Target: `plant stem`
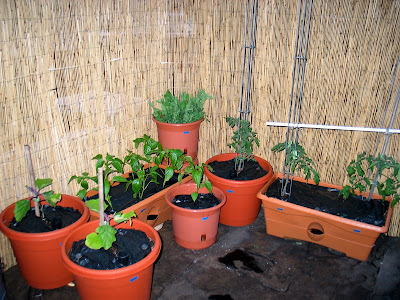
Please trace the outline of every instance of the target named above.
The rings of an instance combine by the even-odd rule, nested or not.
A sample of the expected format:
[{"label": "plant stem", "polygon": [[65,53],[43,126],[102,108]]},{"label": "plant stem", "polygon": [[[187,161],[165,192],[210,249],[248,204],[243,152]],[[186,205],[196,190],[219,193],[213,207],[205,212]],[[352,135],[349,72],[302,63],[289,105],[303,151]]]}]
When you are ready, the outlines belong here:
[{"label": "plant stem", "polygon": [[[36,191],[34,197],[38,197],[35,184],[35,178],[33,166],[31,156],[30,149],[29,145],[24,145],[25,157],[27,165],[29,175],[31,183],[31,187]],[[35,213],[36,217],[40,217],[39,203],[35,201],[34,202]]]},{"label": "plant stem", "polygon": [[103,168],[98,168],[98,175],[97,173],[98,181],[98,186],[99,204],[99,226],[105,225],[104,224],[104,196],[103,177]]}]

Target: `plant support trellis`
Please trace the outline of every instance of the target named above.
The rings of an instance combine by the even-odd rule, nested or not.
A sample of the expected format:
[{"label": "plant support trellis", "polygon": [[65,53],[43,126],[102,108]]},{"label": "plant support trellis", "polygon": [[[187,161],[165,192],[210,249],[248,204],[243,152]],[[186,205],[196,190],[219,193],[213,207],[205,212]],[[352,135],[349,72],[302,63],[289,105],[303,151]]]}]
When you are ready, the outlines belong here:
[{"label": "plant support trellis", "polygon": [[[398,86],[391,112],[389,120],[387,118],[393,91],[398,75],[398,71],[400,63],[400,56],[395,66],[390,92],[385,107],[385,109],[380,128],[343,126],[335,125],[307,124],[300,124],[301,108],[303,93],[305,68],[307,59],[306,57],[308,44],[312,6],[312,0],[307,4],[307,0],[303,2],[299,0],[298,23],[293,70],[292,85],[289,112],[289,119],[287,123],[281,122],[266,122],[266,126],[276,126],[287,127],[286,140],[286,145],[293,142],[295,148],[298,143],[298,134],[300,128],[336,130],[371,132],[379,133],[374,150],[373,156],[377,155],[378,149],[382,135],[384,135],[384,140],[379,155],[385,155],[389,144],[391,135],[400,133],[400,129],[393,129],[400,101],[400,86]],[[281,191],[282,196],[291,194],[293,175],[293,170],[290,170],[286,163],[288,152],[288,147],[286,147]],[[374,175],[371,188],[368,198],[370,200],[377,185],[379,173],[378,169]],[[368,178],[371,179],[371,171],[369,171]],[[307,31],[304,37],[305,26]],[[309,13],[307,17],[307,5]],[[305,23],[307,18],[307,25]]]}]

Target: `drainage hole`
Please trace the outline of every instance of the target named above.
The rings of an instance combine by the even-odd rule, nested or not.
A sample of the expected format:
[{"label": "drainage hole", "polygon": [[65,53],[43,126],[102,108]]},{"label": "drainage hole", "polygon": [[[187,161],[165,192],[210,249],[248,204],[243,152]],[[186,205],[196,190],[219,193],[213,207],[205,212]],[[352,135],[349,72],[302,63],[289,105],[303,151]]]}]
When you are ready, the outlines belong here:
[{"label": "drainage hole", "polygon": [[147,220],[151,220],[149,221],[156,220],[158,217],[158,215],[150,214],[147,216]]},{"label": "drainage hole", "polygon": [[314,228],[313,228],[309,230],[311,231],[310,232],[315,235],[320,235],[324,234],[324,232],[318,229]]}]

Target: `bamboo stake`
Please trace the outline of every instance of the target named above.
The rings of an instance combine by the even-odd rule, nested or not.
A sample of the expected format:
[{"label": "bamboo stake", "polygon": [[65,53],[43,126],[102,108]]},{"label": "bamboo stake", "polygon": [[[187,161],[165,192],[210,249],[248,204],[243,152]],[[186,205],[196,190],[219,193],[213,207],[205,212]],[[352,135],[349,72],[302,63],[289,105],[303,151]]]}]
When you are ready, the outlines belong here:
[{"label": "bamboo stake", "polygon": [[[31,156],[30,149],[29,145],[24,145],[25,157],[29,175],[30,180],[31,184],[31,187],[34,191],[31,192],[35,195],[33,196],[36,197],[38,196],[38,192],[36,189],[35,182],[35,178],[33,166]],[[40,218],[39,203],[35,201],[34,201],[35,215]]]},{"label": "bamboo stake", "polygon": [[99,168],[98,171],[97,178],[98,176],[98,184],[99,202],[99,224],[100,226],[104,225],[104,197],[103,178],[103,168]]}]

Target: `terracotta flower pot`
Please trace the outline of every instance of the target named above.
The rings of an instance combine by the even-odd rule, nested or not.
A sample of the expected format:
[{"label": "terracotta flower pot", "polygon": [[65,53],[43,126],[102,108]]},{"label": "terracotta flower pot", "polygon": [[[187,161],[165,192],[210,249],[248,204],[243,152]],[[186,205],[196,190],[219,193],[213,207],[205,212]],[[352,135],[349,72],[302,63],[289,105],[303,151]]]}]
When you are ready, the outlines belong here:
[{"label": "terracotta flower pot", "polygon": [[[194,250],[203,249],[208,247],[215,243],[218,229],[220,210],[226,202],[226,198],[224,194],[220,189],[213,187],[212,193],[222,202],[216,206],[210,208],[197,210],[182,208],[175,205],[172,202],[176,195],[189,195],[196,191],[196,185],[193,183],[187,183],[185,184],[179,185],[169,190],[165,197],[166,203],[172,208],[172,217],[173,229],[175,240],[179,245],[185,248]],[[205,188],[199,189],[199,193],[209,193],[209,191]]]},{"label": "terracotta flower pot", "polygon": [[135,219],[130,226],[130,222],[118,224],[116,228],[136,229],[144,232],[148,237],[154,241],[154,246],[151,252],[142,260],[132,265],[123,268],[110,270],[98,270],[90,269],[80,266],[69,259],[68,254],[72,246],[73,242],[86,238],[89,233],[94,232],[96,227],[99,225],[98,221],[92,221],[74,230],[69,236],[64,239],[61,255],[63,261],[67,269],[73,273],[74,281],[77,287],[81,300],[104,299],[150,299],[153,270],[153,265],[160,252],[161,246],[161,240],[157,232],[149,225]]},{"label": "terracotta flower pot", "polygon": [[[273,168],[267,161],[259,157],[255,156],[255,158],[262,168],[267,171],[266,175],[255,180],[241,181],[225,179],[217,176],[212,173],[206,168],[204,173],[211,182],[213,186],[215,186],[222,190],[226,196],[227,200],[226,204],[221,210],[220,222],[225,225],[232,226],[243,226],[248,225],[254,222],[259,212],[261,204],[261,200],[257,198],[257,193],[273,175]],[[206,165],[207,165],[214,161],[227,161],[235,158],[236,154],[234,153],[228,153],[215,156],[206,161]]]},{"label": "terracotta flower pot", "polygon": [[182,150],[185,154],[191,156],[193,160],[197,160],[199,133],[200,126],[204,119],[204,118],[196,122],[180,124],[166,123],[159,121],[152,117],[157,126],[158,136],[158,140],[164,148],[173,149],[178,149]]},{"label": "terracotta flower pot", "polygon": [[[266,232],[271,235],[282,237],[298,239],[319,244],[336,250],[344,253],[348,256],[360,260],[365,261],[368,257],[376,240],[381,233],[387,232],[389,226],[392,210],[390,204],[386,219],[385,225],[381,227],[368,224],[308,208],[264,195],[272,183],[279,178],[282,178],[282,173],[277,173],[271,179],[260,191],[258,195],[263,204],[266,223]],[[341,189],[342,187],[326,183],[320,182],[319,186],[327,187],[335,189]],[[305,181],[303,178],[294,176],[293,180],[311,184],[316,184],[311,180]],[[380,198],[379,195],[373,195],[375,199]]]},{"label": "terracotta flower pot", "polygon": [[[180,184],[177,182],[171,186],[166,188],[155,194],[121,211],[124,213],[131,211],[135,212],[137,216],[137,219],[150,225],[151,226],[155,227],[172,218],[171,210],[169,206],[165,203],[165,195],[169,189]],[[99,214],[89,209],[90,213],[90,220],[95,220],[99,219]],[[88,198],[98,194],[98,191],[89,191],[87,194]],[[183,178],[182,183],[185,183],[191,180],[191,176],[186,176],[188,177]],[[126,173],[121,176],[128,178],[130,173]],[[123,183],[116,182],[111,186],[116,186]],[[145,166],[146,169],[149,166]]]},{"label": "terracotta flower pot", "polygon": [[[72,281],[72,274],[65,267],[61,259],[61,251],[62,243],[65,238],[70,232],[88,221],[89,217],[89,211],[85,204],[77,197],[66,195],[62,195],[62,200],[56,205],[64,207],[72,207],[82,213],[80,219],[71,225],[61,229],[44,233],[25,233],[16,231],[9,228],[8,224],[13,220],[15,203],[7,207],[0,215],[0,230],[9,238],[20,270],[23,277],[29,286],[38,289],[52,289],[61,287]],[[33,200],[30,205],[33,206]],[[45,203],[45,200],[40,203]]]}]

